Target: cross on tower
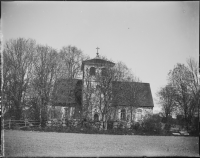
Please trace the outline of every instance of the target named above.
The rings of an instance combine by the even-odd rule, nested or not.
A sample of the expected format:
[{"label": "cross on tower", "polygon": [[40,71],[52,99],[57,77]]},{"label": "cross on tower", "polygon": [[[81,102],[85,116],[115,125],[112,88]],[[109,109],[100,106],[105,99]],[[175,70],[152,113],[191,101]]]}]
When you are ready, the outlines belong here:
[{"label": "cross on tower", "polygon": [[101,49],[97,47],[96,50],[97,48],[97,57],[99,57],[98,49]]}]

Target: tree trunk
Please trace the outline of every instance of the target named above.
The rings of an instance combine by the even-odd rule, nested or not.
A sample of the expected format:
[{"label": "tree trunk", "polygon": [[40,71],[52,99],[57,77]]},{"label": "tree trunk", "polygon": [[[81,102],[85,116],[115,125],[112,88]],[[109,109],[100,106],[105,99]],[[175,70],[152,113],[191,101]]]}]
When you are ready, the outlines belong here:
[{"label": "tree trunk", "polygon": [[20,120],[21,118],[21,114],[22,112],[20,108],[19,107],[16,109],[16,113],[15,118],[16,120]]},{"label": "tree trunk", "polygon": [[105,122],[105,130],[107,130],[107,119]]},{"label": "tree trunk", "polygon": [[104,117],[104,130],[107,130],[107,119],[105,114]]},{"label": "tree trunk", "polygon": [[40,108],[41,106],[41,111],[40,115],[42,116],[40,116],[41,120],[41,127],[43,127],[43,129],[46,125],[47,117],[47,113],[46,104],[43,98],[41,100],[41,104]]},{"label": "tree trunk", "polygon": [[168,123],[168,117],[169,117],[167,113],[166,115],[166,123]]},{"label": "tree trunk", "polygon": [[188,130],[188,122],[187,111],[185,109],[184,115],[185,113],[185,117],[184,121],[186,129]]},{"label": "tree trunk", "polygon": [[132,121],[132,105],[131,107],[131,123]]},{"label": "tree trunk", "polygon": [[83,116],[83,110],[81,106],[80,104],[79,113],[80,120],[82,120]]},{"label": "tree trunk", "polygon": [[15,102],[16,111],[15,114],[15,118],[16,120],[20,120],[22,115],[22,111],[20,107],[20,103],[16,101]]},{"label": "tree trunk", "polygon": [[47,117],[47,113],[45,108],[44,106],[41,110],[41,127],[45,127],[46,125]]},{"label": "tree trunk", "polygon": [[114,120],[116,120],[116,108],[115,106],[114,113]]}]

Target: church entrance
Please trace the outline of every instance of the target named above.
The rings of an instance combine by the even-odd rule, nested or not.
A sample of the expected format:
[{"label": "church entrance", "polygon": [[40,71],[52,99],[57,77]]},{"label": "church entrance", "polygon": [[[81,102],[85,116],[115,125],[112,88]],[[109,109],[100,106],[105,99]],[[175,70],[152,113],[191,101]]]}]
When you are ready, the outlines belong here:
[{"label": "church entrance", "polygon": [[94,121],[99,121],[99,115],[96,113],[94,116]]}]

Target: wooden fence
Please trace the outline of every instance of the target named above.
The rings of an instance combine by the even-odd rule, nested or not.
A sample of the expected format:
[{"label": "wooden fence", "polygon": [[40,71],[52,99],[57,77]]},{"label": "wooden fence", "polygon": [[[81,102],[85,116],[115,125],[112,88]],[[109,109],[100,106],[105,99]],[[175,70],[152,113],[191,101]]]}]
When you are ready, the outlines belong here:
[{"label": "wooden fence", "polygon": [[[60,120],[52,119],[47,121],[46,124],[48,127],[55,126],[61,126],[66,127],[64,126],[71,127],[91,127],[99,129],[102,129],[103,127],[103,122],[101,121],[93,122],[95,121],[87,121],[83,122],[79,120],[66,120],[62,121]],[[40,121],[30,120],[27,119],[23,120],[13,120],[9,119],[11,120],[3,120],[3,124],[2,125],[3,129],[22,129],[28,127],[41,127],[41,125]],[[118,128],[120,126],[120,122],[115,121],[114,123],[113,121],[111,125],[108,121],[108,128]],[[124,125],[123,125],[124,127],[126,126]]]},{"label": "wooden fence", "polygon": [[23,120],[13,120],[9,119],[11,120],[4,120],[3,123],[3,128],[5,129],[9,129],[16,128],[20,129],[28,127],[39,127],[40,125],[40,121],[30,120],[25,120],[27,119]]}]

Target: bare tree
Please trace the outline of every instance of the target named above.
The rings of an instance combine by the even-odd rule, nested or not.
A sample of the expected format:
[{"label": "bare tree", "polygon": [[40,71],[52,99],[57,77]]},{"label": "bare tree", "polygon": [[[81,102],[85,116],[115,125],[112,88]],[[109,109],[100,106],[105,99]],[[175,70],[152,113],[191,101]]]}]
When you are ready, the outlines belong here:
[{"label": "bare tree", "polygon": [[91,82],[92,78],[90,74],[89,69],[86,69],[85,73],[84,71],[84,78],[83,85],[84,83],[82,91],[83,95],[82,111],[82,117],[84,118],[88,118],[91,113],[89,112],[91,112],[92,104],[92,94],[94,94],[95,90],[95,88],[93,84]]},{"label": "bare tree", "polygon": [[[128,104],[129,107],[131,112],[131,120],[132,122],[133,111],[133,107],[135,107],[139,106],[139,100],[142,101],[145,96],[145,91],[143,85],[137,83],[141,82],[141,80],[136,76],[132,73],[131,69],[129,69],[123,62],[119,62],[114,66],[115,76],[113,80],[113,81],[117,81],[117,83],[113,85],[113,92],[114,92],[113,96],[113,100],[115,100],[115,105],[119,105],[122,100],[126,100],[126,103],[124,104]],[[117,112],[113,113],[116,114],[116,113]],[[115,109],[116,111],[116,108]]]},{"label": "bare tree", "polygon": [[90,69],[91,71],[91,68],[85,67],[83,71],[84,71],[83,76],[84,81],[83,82],[83,87],[82,91],[83,95],[83,117],[87,117],[91,116],[93,110],[91,109],[98,109],[97,111],[101,114],[101,118],[105,125],[105,128],[107,128],[105,122],[107,122],[107,115],[110,110],[112,93],[111,94],[112,89],[111,88],[112,84],[111,84],[114,77],[113,72],[115,72],[111,68],[110,66],[114,64],[114,63],[104,61],[101,59],[108,60],[104,57],[100,57],[102,58],[97,62],[102,62],[101,64],[94,69],[94,74],[91,74]]},{"label": "bare tree", "polygon": [[186,127],[188,128],[189,125],[191,121],[191,118],[190,118],[194,113],[194,108],[191,103],[193,99],[192,93],[190,85],[191,85],[191,79],[190,81],[191,75],[191,71],[183,64],[177,64],[174,68],[174,69],[169,72],[169,80],[172,84],[176,91],[176,102],[179,106],[179,109],[182,114],[183,112]]},{"label": "bare tree", "polygon": [[166,119],[166,122],[168,122],[169,115],[170,116],[171,116],[173,112],[174,112],[176,107],[175,98],[176,92],[174,88],[175,87],[171,87],[173,86],[169,84],[167,85],[166,86],[161,88],[160,90],[157,94],[157,95],[159,98],[159,104],[161,105],[162,109],[162,113]]},{"label": "bare tree", "polygon": [[32,81],[32,86],[33,86],[38,97],[40,110],[40,117],[42,125],[43,126],[45,126],[45,122],[47,119],[47,106],[50,102],[51,97],[54,83],[57,77],[57,58],[58,56],[56,51],[50,47],[46,46],[38,45],[36,50],[37,54],[37,60],[34,61],[34,77]]},{"label": "bare tree", "polygon": [[101,112],[102,118],[103,123],[104,121],[104,129],[107,130],[107,122],[110,115],[111,114],[112,106],[113,93],[112,88],[112,82],[115,76],[115,72],[117,72],[113,70],[113,68],[108,65],[104,65],[106,66],[100,71],[96,74],[96,83],[97,81],[96,89],[97,97],[98,95],[99,104],[97,104],[100,112]]},{"label": "bare tree", "polygon": [[115,76],[114,81],[128,81],[128,79],[132,78],[132,75],[130,70],[123,62],[119,62],[115,64],[114,68],[115,72]]},{"label": "bare tree", "polygon": [[[80,79],[82,78],[81,75],[82,74],[81,69],[82,61],[89,58],[89,57],[83,54],[81,50],[74,46],[69,46],[71,45],[63,47],[62,48],[59,53],[58,62],[57,61],[59,70],[57,74],[58,81],[64,79],[68,79],[64,81],[66,81],[68,85],[66,85],[67,89],[66,88],[66,92],[72,91],[73,89],[74,93],[74,94],[73,96],[72,94],[71,99],[73,98],[74,100],[74,96],[75,94],[75,100],[77,104],[77,105],[75,108],[75,114],[77,114],[77,112],[81,112],[79,113],[82,114],[82,105],[81,107],[82,101],[82,82],[78,81],[76,85],[73,84],[76,78]],[[70,98],[71,97],[69,96],[64,99]],[[56,88],[56,85],[55,86]]]},{"label": "bare tree", "polygon": [[[83,106],[85,113],[89,114],[92,110],[94,102],[98,109],[102,117],[101,118],[104,123],[104,128],[106,131],[107,127],[107,122],[109,119],[114,109],[116,112],[116,108],[117,104],[113,104],[113,101],[116,101],[120,94],[121,90],[120,88],[124,86],[123,81],[139,81],[139,79],[133,75],[126,65],[121,62],[117,63],[114,67],[109,64],[109,62],[105,63],[99,67],[97,65],[95,75],[93,76],[90,75],[89,69],[86,69],[86,71],[84,75],[84,83],[85,85],[83,86],[84,102]],[[133,89],[133,85],[135,86],[134,89],[135,90],[140,87],[132,84],[131,84],[127,87],[132,87]],[[113,81],[120,81],[119,84],[113,86]],[[101,57],[99,58],[108,61],[106,57]],[[124,97],[126,96],[127,97],[125,94]]]},{"label": "bare tree", "polygon": [[3,83],[2,90],[4,95],[3,96],[3,100],[5,104],[2,105],[6,107],[3,109],[10,109],[11,111],[10,116],[15,116],[15,119],[19,120],[22,117],[22,113],[26,91],[30,78],[32,71],[32,66],[33,56],[35,49],[35,41],[31,39],[27,39],[19,38],[18,39],[12,40],[7,41],[4,46],[3,55]]},{"label": "bare tree", "polygon": [[64,47],[62,48],[59,54],[60,56],[61,71],[60,76],[63,78],[72,78],[70,79],[76,78],[80,78],[81,76],[81,67],[82,61],[88,58],[88,57],[83,54],[81,50],[74,46],[72,46],[68,45],[70,46]]},{"label": "bare tree", "polygon": [[[190,72],[190,78],[188,78],[189,84],[190,82],[189,86],[192,93],[193,99],[193,100],[195,104],[200,106],[199,103],[200,98],[199,94],[200,88],[199,90],[199,85],[198,70],[198,65],[196,61],[193,58],[189,58],[187,61],[188,66],[187,64],[188,69]],[[195,105],[195,110],[196,110],[200,107],[196,106]]]}]

